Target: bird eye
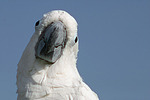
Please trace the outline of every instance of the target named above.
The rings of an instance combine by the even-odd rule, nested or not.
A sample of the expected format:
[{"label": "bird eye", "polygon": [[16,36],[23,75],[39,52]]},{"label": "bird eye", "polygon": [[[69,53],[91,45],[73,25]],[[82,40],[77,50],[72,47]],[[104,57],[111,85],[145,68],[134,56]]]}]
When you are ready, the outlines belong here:
[{"label": "bird eye", "polygon": [[35,25],[36,26],[38,26],[40,21],[38,20]]},{"label": "bird eye", "polygon": [[76,36],[75,40],[75,44],[78,40],[78,39]]}]

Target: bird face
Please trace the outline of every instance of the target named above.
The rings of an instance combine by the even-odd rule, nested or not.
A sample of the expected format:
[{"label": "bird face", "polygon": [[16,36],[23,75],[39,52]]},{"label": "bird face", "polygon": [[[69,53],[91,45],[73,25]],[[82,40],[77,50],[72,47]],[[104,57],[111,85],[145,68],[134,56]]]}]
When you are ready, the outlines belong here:
[{"label": "bird face", "polygon": [[50,63],[54,63],[60,58],[63,53],[64,50],[66,49],[70,49],[75,55],[76,56],[78,51],[78,47],[77,42],[78,44],[77,31],[77,24],[74,18],[67,13],[63,11],[53,11],[43,16],[45,17],[39,21],[37,21],[35,25],[36,29],[36,33],[40,34],[39,35],[38,40],[35,46],[35,55],[37,59],[45,60],[46,61]]}]

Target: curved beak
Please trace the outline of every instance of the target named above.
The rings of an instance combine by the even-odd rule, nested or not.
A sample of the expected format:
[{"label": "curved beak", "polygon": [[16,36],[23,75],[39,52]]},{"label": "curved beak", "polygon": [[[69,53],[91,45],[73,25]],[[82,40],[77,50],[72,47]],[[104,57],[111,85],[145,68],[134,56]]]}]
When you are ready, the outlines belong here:
[{"label": "curved beak", "polygon": [[48,26],[42,33],[39,38],[35,48],[35,56],[43,60],[47,61],[51,63],[54,63],[61,57],[64,46],[65,48],[67,37],[66,39],[67,33],[65,27],[65,26],[61,21],[57,21],[55,22],[54,22],[49,25]]}]

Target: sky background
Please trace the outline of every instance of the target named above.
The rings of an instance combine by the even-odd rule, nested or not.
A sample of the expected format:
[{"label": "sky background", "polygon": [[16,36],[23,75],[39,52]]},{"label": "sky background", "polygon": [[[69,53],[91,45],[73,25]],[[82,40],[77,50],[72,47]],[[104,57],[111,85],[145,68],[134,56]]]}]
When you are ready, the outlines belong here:
[{"label": "sky background", "polygon": [[79,47],[78,61],[77,66],[80,73],[84,81],[90,86],[92,90],[96,92],[101,100],[150,100],[150,0],[84,0],[34,0],[30,1],[24,0],[1,0],[0,3],[0,69],[0,96],[1,100],[16,100],[17,96],[16,91],[17,90],[16,83],[16,75],[17,65],[24,50],[34,32],[34,25],[36,21],[42,18],[43,14],[55,9],[61,9],[66,11],[72,15],[76,19],[78,23]]}]

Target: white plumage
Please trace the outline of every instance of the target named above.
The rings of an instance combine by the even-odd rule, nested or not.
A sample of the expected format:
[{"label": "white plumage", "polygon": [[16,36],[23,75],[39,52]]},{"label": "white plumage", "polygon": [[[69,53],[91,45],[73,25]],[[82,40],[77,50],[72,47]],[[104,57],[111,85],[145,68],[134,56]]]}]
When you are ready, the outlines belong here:
[{"label": "white plumage", "polygon": [[[17,83],[18,91],[17,89],[18,96],[17,100],[98,100],[98,96],[83,82],[81,77],[80,76],[76,67],[76,61],[78,50],[78,42],[75,40],[77,36],[77,23],[73,17],[66,12],[61,10],[57,10],[44,14],[43,18],[39,21],[35,27],[35,32],[32,37],[29,43],[25,49],[21,58],[18,65],[17,76]],[[66,40],[64,41],[67,41],[63,49],[58,50],[62,51],[61,56],[53,63],[48,62],[43,59],[36,57],[36,46],[42,34],[46,27],[48,27],[52,22],[57,22],[56,25],[57,27],[60,22],[64,25],[66,32]],[[58,46],[53,49],[60,47]]]}]

